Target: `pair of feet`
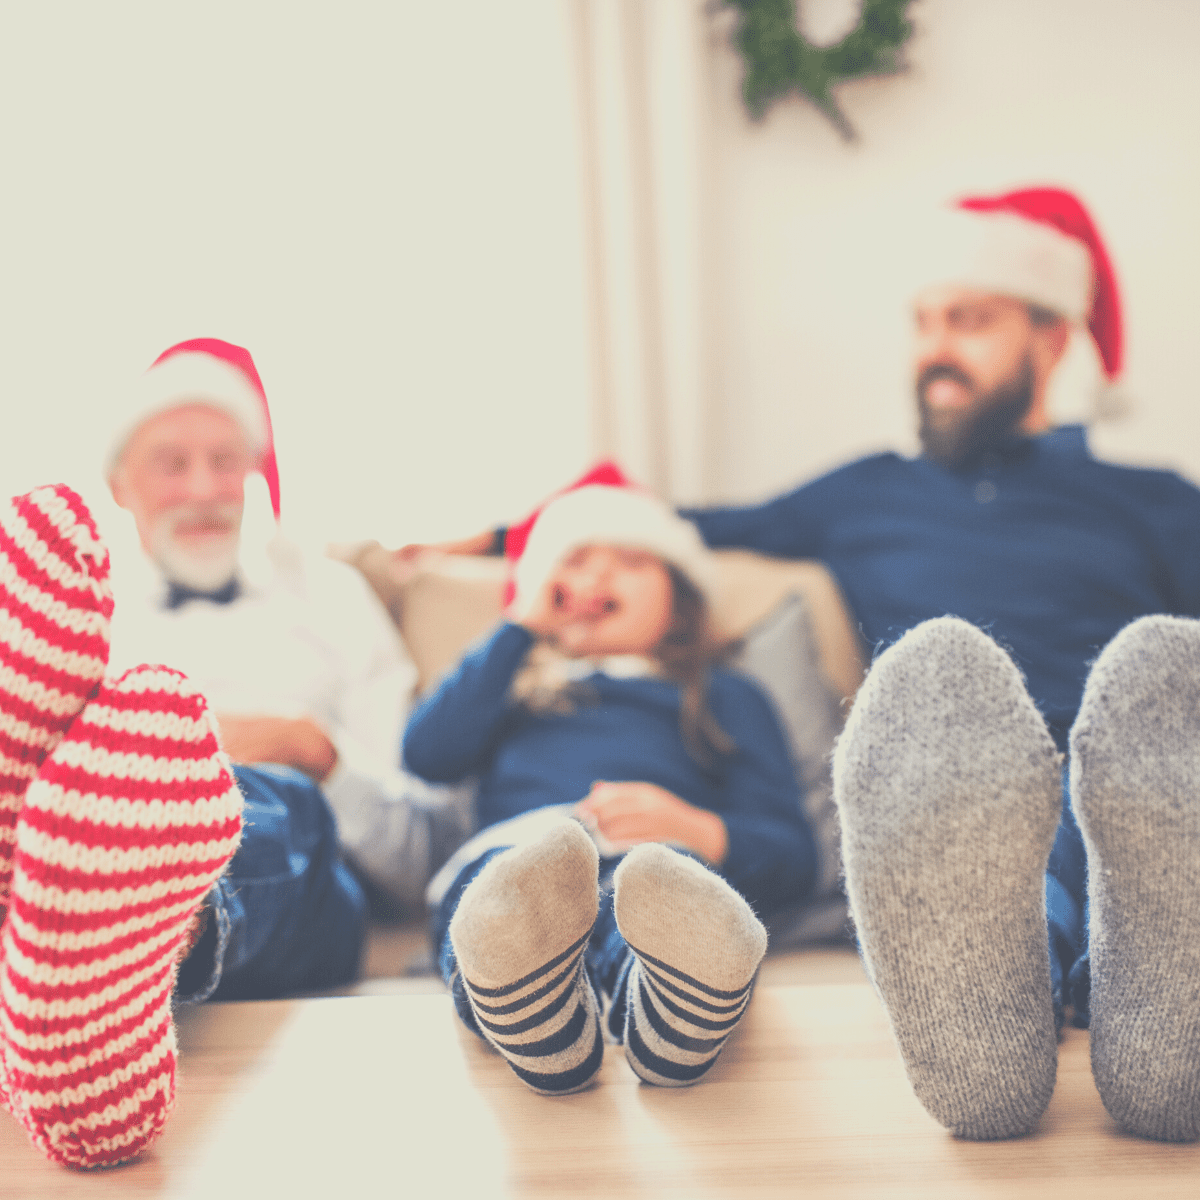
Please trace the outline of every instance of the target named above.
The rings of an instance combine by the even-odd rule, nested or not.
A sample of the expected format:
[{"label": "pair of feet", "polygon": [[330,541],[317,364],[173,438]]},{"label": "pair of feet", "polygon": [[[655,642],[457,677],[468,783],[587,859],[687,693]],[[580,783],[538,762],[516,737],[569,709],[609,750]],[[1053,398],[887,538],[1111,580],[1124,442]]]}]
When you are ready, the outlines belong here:
[{"label": "pair of feet", "polygon": [[[567,820],[527,846],[509,849],[490,861],[465,890],[448,929],[460,976],[480,1031],[529,1087],[546,1094],[564,1094],[586,1088],[603,1064],[601,1002],[583,961],[598,915],[598,852],[581,825]],[[744,899],[720,877],[692,859],[655,843],[630,850],[613,875],[615,924],[630,949],[612,999],[625,1010],[624,1041],[628,1061],[641,1080],[661,1086],[687,1086],[706,1074],[748,1005],[755,974],[767,947],[767,934]]]},{"label": "pair of feet", "polygon": [[74,1166],[110,1165],[138,1155],[162,1129],[175,1101],[175,1041],[170,1004],[176,972],[198,906],[237,847],[242,802],[204,701],[179,673],[163,667],[140,667],[105,682],[112,601],[107,551],[84,504],[69,488],[45,487],[0,506],[0,1103],[24,1125],[35,1145],[55,1161]]},{"label": "pair of feet", "polygon": [[[866,968],[883,1000],[914,1091],[930,1113],[955,1134],[972,1139],[1006,1138],[1031,1131],[1049,1102],[1056,1078],[1057,1043],[1048,960],[1044,873],[1061,812],[1061,759],[1015,665],[989,637],[959,619],[941,618],[917,627],[877,659],[857,698],[834,757],[835,792],[842,821],[847,888]],[[1128,625],[1104,650],[1091,670],[1070,742],[1070,801],[1086,845],[1089,879],[1092,1067],[1101,1098],[1121,1129],[1148,1138],[1184,1142],[1200,1135],[1200,622],[1153,616]]]}]

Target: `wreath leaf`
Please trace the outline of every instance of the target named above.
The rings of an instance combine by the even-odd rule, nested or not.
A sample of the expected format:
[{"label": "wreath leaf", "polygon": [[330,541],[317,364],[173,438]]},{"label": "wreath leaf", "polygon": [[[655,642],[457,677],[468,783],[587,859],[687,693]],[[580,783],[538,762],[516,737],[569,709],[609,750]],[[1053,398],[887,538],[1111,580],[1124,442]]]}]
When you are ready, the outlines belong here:
[{"label": "wreath leaf", "polygon": [[856,133],[834,99],[833,88],[846,80],[895,74],[905,69],[898,52],[914,31],[905,11],[914,0],[863,0],[860,18],[854,29],[833,46],[816,47],[801,34],[796,23],[796,0],[723,0],[742,14],[733,38],[746,64],[741,92],[750,114],[761,121],[773,102],[796,90],[816,104],[847,142],[856,139]]}]

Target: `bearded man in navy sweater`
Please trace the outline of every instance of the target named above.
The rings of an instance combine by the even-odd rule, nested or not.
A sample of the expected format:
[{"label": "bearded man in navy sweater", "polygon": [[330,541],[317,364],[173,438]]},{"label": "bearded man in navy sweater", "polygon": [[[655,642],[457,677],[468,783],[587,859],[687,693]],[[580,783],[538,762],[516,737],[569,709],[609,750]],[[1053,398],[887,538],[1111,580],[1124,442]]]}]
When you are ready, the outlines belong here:
[{"label": "bearded man in navy sweater", "polygon": [[[1091,457],[1082,426],[1051,427],[1047,387],[1075,325],[1088,325],[1110,380],[1122,366],[1121,317],[1112,267],[1092,221],[1076,198],[1055,188],[962,201],[946,218],[929,283],[916,297],[915,379],[923,454],[913,460],[889,453],[861,459],[761,506],[688,511],[709,545],[820,559],[833,569],[869,647],[883,649],[858,697],[835,760],[835,791],[842,819],[848,892],[867,966],[886,1005],[915,1090],[931,1113],[957,1134],[979,1138],[1011,1136],[1031,1129],[1051,1097],[1055,1071],[1054,1032],[1069,1004],[1081,1026],[1091,1017],[1093,1064],[1103,1100],[1121,1127],[1144,1136],[1184,1141],[1200,1134],[1200,1004],[1195,997],[1200,896],[1200,623],[1161,616],[1200,617],[1200,491],[1172,472],[1110,465]],[[1060,752],[1070,749],[1070,783],[1058,801]]]},{"label": "bearded man in navy sweater", "polygon": [[[1056,1032],[1069,1005],[1079,1025],[1091,1019],[1094,1072],[1105,1103],[1122,1128],[1149,1137],[1186,1141],[1200,1134],[1200,1004],[1190,981],[1200,973],[1200,622],[1200,590],[1200,491],[1172,472],[1109,465],[1091,457],[1082,426],[1052,427],[1047,408],[1048,385],[1075,325],[1088,327],[1110,380],[1122,367],[1121,315],[1113,271],[1094,223],[1074,195],[1040,188],[960,201],[948,212],[929,252],[928,285],[916,296],[915,381],[923,454],[913,459],[886,453],[854,462],[762,505],[686,510],[709,545],[824,561],[837,577],[868,646],[880,653],[858,698],[835,757],[835,789],[843,824],[847,887],[868,970],[886,1005],[915,1090],[931,1113],[957,1134],[977,1138],[1011,1137],[1034,1127],[1054,1088]],[[502,531],[445,548],[475,553],[503,547]]]}]

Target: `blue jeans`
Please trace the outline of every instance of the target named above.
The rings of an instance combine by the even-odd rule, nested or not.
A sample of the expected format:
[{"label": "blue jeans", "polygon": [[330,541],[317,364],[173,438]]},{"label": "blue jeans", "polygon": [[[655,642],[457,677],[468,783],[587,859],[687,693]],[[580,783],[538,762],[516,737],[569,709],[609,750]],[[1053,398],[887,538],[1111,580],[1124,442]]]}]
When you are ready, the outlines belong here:
[{"label": "blue jeans", "polygon": [[[624,1036],[627,990],[625,986],[634,957],[616,925],[611,879],[620,857],[601,858],[599,874],[599,912],[584,954],[584,969],[598,994],[611,997],[613,1001],[607,1019],[610,1032],[619,1042]],[[482,1037],[462,981],[448,931],[451,920],[468,885],[491,859],[509,847],[494,847],[464,867],[430,916],[430,937],[440,972],[450,991],[457,1014],[467,1027]]]},{"label": "blue jeans", "polygon": [[340,859],[335,819],[321,790],[305,776],[287,767],[235,765],[234,772],[244,796],[242,841],[237,852],[205,901],[210,910],[207,928],[179,970],[175,1001],[268,999],[296,992],[325,989],[353,981],[357,975],[367,927],[367,903],[361,887]]},{"label": "blue jeans", "polygon": [[1046,879],[1046,903],[1050,945],[1050,967],[1056,1022],[1062,1024],[1064,1003],[1072,1005],[1075,1011],[1074,1025],[1086,1028],[1089,1018],[1090,974],[1088,957],[1086,852],[1078,826],[1071,810],[1067,769],[1064,763],[1061,820],[1047,866]]}]

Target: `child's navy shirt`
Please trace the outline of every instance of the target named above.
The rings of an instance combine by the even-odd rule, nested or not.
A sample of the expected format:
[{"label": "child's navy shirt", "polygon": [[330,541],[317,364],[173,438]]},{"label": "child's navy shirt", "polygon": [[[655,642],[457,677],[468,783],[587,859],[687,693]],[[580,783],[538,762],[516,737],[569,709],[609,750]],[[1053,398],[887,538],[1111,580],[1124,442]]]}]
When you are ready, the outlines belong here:
[{"label": "child's navy shirt", "polygon": [[708,772],[688,754],[680,732],[680,690],[676,684],[657,678],[613,678],[597,672],[580,683],[585,695],[567,712],[534,712],[509,698],[510,686],[535,639],[520,625],[505,624],[467,656],[414,711],[404,737],[404,761],[409,770],[435,783],[479,776],[476,810],[479,828],[545,806],[582,801],[596,781],[653,783],[723,818],[728,831],[728,854],[719,871],[762,914],[804,899],[814,878],[817,850],[802,812],[801,795],[785,737],[767,700],[751,681],[719,668],[711,670],[708,697],[710,711],[738,748]]}]

